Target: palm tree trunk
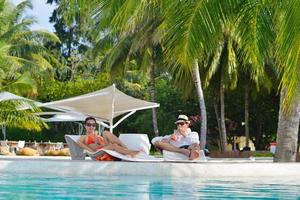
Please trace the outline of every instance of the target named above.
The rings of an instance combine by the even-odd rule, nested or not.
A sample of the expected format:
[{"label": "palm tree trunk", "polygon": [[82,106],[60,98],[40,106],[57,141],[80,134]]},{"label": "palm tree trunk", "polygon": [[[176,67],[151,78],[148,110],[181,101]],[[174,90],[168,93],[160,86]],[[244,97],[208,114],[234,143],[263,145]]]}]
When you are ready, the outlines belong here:
[{"label": "palm tree trunk", "polygon": [[218,106],[218,102],[217,98],[214,98],[215,102],[214,100],[214,108],[217,121],[218,128],[220,141],[220,145],[219,147],[221,152],[225,151],[223,149],[223,145],[221,145],[222,138],[222,134],[220,120]]},{"label": "palm tree trunk", "polygon": [[[155,66],[152,60],[150,68],[150,93],[151,101],[154,102],[156,101],[155,94]],[[159,136],[158,126],[157,121],[157,117],[156,108],[152,108],[152,116],[153,128],[155,137]]]},{"label": "palm tree trunk", "polygon": [[222,138],[221,143],[223,151],[224,152],[226,151],[227,143],[226,125],[225,124],[225,111],[224,94],[225,87],[224,82],[224,74],[223,69],[221,73],[220,84],[220,114],[221,124]]},{"label": "palm tree trunk", "polygon": [[281,92],[280,103],[279,118],[278,122],[277,137],[277,141],[276,152],[274,158],[274,162],[295,162],[296,160],[298,137],[299,122],[300,116],[300,101],[297,101],[292,104],[290,113],[285,113],[283,110],[283,100],[286,96],[286,92],[283,88]]},{"label": "palm tree trunk", "polygon": [[200,145],[201,149],[205,149],[206,143],[207,124],[206,108],[204,98],[203,91],[201,83],[199,68],[197,59],[196,58],[193,62],[192,66],[192,70],[194,82],[198,97],[200,110],[201,116],[201,126],[200,141]]},{"label": "palm tree trunk", "polygon": [[246,143],[246,147],[249,147],[249,88],[247,83],[245,86],[245,109],[244,107],[245,111],[245,131]]}]

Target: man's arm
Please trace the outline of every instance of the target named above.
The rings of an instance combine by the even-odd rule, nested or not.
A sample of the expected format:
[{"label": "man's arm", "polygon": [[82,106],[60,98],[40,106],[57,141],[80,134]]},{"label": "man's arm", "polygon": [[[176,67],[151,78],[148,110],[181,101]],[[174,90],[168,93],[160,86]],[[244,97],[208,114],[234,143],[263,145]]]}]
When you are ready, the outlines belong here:
[{"label": "man's arm", "polygon": [[189,145],[188,149],[191,150],[200,150],[200,146],[199,143],[194,143],[190,145]]},{"label": "man's arm", "polygon": [[151,142],[154,146],[156,142],[160,142],[169,143],[170,141],[170,135],[168,135],[164,136],[154,137],[151,141]]}]

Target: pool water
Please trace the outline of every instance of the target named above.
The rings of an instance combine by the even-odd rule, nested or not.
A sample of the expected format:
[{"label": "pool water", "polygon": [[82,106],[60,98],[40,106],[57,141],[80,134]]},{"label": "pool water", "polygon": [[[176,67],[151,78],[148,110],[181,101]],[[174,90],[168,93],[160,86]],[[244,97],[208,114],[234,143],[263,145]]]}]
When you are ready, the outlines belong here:
[{"label": "pool water", "polygon": [[61,177],[49,175],[21,174],[0,174],[0,199],[185,199],[277,199],[300,199],[300,182],[293,179],[279,179],[261,178],[260,180],[248,178],[238,179],[240,178],[230,179],[204,179],[153,177],[127,176],[101,176],[95,175],[95,177],[80,176],[78,177]]}]

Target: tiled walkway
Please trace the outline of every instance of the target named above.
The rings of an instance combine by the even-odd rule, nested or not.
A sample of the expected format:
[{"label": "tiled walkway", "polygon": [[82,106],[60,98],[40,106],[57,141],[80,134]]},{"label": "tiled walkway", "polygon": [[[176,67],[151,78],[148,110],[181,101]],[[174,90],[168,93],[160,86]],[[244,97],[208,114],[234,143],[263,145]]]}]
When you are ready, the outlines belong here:
[{"label": "tiled walkway", "polygon": [[19,157],[21,156],[8,157],[0,156],[0,173],[22,173],[49,174],[73,176],[74,175],[109,175],[118,176],[122,175],[139,176],[151,176],[186,177],[201,177],[205,178],[218,177],[256,177],[260,178],[265,177],[300,177],[300,164],[296,163],[274,163],[269,159],[262,159],[258,160],[252,159],[211,159],[207,162],[201,163],[189,163],[167,162],[126,162],[122,161],[106,162],[97,162],[89,160],[81,161],[74,161],[70,160],[70,157],[50,157],[46,156],[34,157]]}]

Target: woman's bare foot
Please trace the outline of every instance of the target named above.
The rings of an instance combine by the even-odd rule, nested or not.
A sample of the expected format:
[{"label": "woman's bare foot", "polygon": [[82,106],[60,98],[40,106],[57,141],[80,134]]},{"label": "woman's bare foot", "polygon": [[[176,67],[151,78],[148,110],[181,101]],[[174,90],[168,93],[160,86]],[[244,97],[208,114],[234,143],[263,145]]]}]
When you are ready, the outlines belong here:
[{"label": "woman's bare foot", "polygon": [[189,160],[193,160],[199,158],[200,154],[199,150],[195,149],[193,149],[190,151]]}]

